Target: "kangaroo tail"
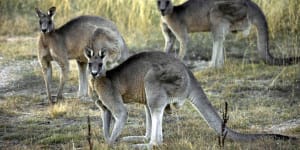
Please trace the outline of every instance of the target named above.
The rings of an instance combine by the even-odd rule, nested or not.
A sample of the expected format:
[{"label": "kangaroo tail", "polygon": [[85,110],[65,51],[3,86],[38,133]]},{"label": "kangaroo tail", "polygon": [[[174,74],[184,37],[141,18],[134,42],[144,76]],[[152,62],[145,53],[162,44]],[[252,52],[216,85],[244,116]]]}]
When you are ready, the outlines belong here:
[{"label": "kangaroo tail", "polygon": [[188,97],[193,105],[198,110],[200,114],[206,121],[211,128],[213,128],[220,136],[223,132],[227,132],[227,137],[233,140],[238,141],[251,141],[263,138],[268,138],[284,140],[296,139],[296,138],[278,134],[245,134],[237,132],[225,126],[225,128],[222,127],[223,121],[220,117],[215,109],[209,101],[202,89],[200,85],[194,77],[190,71],[190,75],[191,81],[190,83],[192,88],[188,95]]},{"label": "kangaroo tail", "polygon": [[276,58],[271,55],[269,51],[269,36],[268,25],[265,16],[261,10],[255,3],[250,3],[252,4],[248,5],[253,11],[251,15],[250,13],[250,17],[251,21],[256,28],[257,30],[257,42],[258,50],[265,63],[272,65],[291,65],[300,62],[300,57],[279,58]]}]

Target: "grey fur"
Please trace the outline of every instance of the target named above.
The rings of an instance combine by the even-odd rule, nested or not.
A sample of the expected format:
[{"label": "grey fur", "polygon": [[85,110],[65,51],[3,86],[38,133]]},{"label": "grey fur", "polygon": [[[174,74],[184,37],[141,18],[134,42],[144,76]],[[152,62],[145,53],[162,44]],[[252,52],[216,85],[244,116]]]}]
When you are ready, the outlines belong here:
[{"label": "grey fur", "polygon": [[266,63],[273,65],[288,65],[296,63],[300,61],[300,57],[282,58],[275,58],[270,54],[269,49],[268,25],[265,17],[262,11],[255,3],[250,0],[189,0],[182,4],[174,7],[171,0],[157,0],[158,9],[161,13],[161,26],[163,34],[165,38],[165,51],[168,52],[172,49],[176,39],[180,42],[180,49],[179,56],[182,60],[185,55],[189,39],[188,37],[188,33],[199,32],[211,32],[213,36],[213,49],[211,67],[221,67],[224,63],[224,54],[223,43],[227,34],[230,32],[244,31],[244,33],[249,33],[251,23],[256,26],[258,39],[257,41],[258,49],[260,56]]},{"label": "grey fur", "polygon": [[87,64],[87,60],[85,57],[83,52],[84,48],[97,30],[104,28],[111,31],[115,36],[119,38],[122,46],[120,46],[118,52],[124,51],[117,55],[121,55],[124,53],[128,56],[128,51],[125,43],[115,24],[113,22],[103,18],[95,16],[80,16],[71,20],[59,28],[55,29],[53,21],[53,16],[54,18],[56,7],[51,7],[48,11],[48,13],[44,13],[37,8],[36,9],[36,13],[39,18],[41,32],[40,37],[38,43],[38,58],[41,65],[46,87],[49,102],[53,102],[50,90],[50,86],[52,77],[52,70],[51,61],[56,61],[61,69],[60,82],[56,98],[62,98],[62,93],[65,82],[67,78],[69,67],[69,60],[74,58],[77,62],[79,70],[79,87],[78,96],[83,97],[87,95],[88,89],[87,73],[86,72]]},{"label": "grey fur", "polygon": [[[174,104],[181,107],[187,99],[191,102],[207,122],[209,126],[213,128],[218,134],[221,134],[222,120],[215,109],[208,100],[200,85],[197,81],[194,76],[181,61],[163,52],[144,52],[132,56],[120,65],[111,70],[107,71],[98,67],[97,73],[93,73],[93,86],[99,98],[95,104],[102,110],[103,128],[104,136],[107,143],[112,144],[117,140],[127,120],[127,109],[124,104],[131,103],[140,103],[145,105],[146,117],[146,132],[145,136],[131,136],[122,138],[121,141],[139,141],[150,140],[149,144],[142,144],[137,146],[149,146],[163,144],[162,121],[163,114],[165,107],[169,104]],[[249,141],[265,137],[288,139],[291,137],[274,134],[244,134],[236,132],[226,127],[227,137],[236,140]],[[105,56],[95,53],[92,59],[86,55],[91,66],[102,66],[103,60]],[[115,122],[111,134],[109,134],[112,118]],[[93,49],[86,49],[85,53],[90,54]]]}]

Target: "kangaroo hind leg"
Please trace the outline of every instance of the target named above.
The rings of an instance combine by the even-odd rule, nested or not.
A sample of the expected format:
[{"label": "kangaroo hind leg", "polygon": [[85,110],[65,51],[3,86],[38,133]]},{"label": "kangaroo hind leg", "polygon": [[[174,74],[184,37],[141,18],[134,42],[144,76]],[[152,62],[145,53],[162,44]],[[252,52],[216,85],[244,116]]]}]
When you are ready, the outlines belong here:
[{"label": "kangaroo hind leg", "polygon": [[225,60],[225,57],[223,43],[227,34],[229,31],[229,23],[220,23],[215,26],[212,32],[213,36],[213,49],[211,63],[211,67],[216,67],[216,68],[220,67],[224,64]]},{"label": "kangaroo hind leg", "polygon": [[65,83],[68,78],[69,64],[68,59],[63,59],[61,60],[55,60],[58,62],[58,66],[59,65],[61,70],[59,71],[61,71],[60,74],[60,80],[59,87],[57,93],[56,101],[60,100],[58,99],[63,99],[63,90]]},{"label": "kangaroo hind leg", "polygon": [[163,119],[163,114],[164,110],[168,103],[168,97],[163,87],[161,87],[161,84],[159,80],[157,80],[155,75],[152,74],[155,72],[151,72],[146,75],[145,88],[145,90],[147,102],[148,107],[149,107],[151,118],[151,129],[150,142],[147,144],[138,144],[135,146],[140,147],[151,147],[154,145],[159,145],[163,143],[162,123]]},{"label": "kangaroo hind leg", "polygon": [[171,30],[168,28],[167,24],[166,24],[162,22],[161,25],[162,32],[165,39],[165,45],[164,49],[166,53],[170,53],[173,48],[175,41],[176,38],[175,37]]},{"label": "kangaroo hind leg", "polygon": [[164,110],[168,103],[167,102],[167,97],[163,95],[160,94],[156,95],[146,96],[149,101],[148,104],[150,109],[151,121],[151,129],[150,142],[147,144],[136,144],[135,147],[142,147],[151,148],[152,146],[161,145],[163,142],[163,134],[162,130],[163,114]]}]

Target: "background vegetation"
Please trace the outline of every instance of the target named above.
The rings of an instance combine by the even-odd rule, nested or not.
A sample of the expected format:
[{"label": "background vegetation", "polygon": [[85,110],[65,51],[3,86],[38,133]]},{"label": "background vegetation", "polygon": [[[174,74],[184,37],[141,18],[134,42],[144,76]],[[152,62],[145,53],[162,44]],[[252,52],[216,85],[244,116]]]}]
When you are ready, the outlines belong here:
[{"label": "background vegetation", "polygon": [[[150,44],[153,47],[160,47],[161,42],[157,45],[153,44],[157,41],[162,41],[163,39],[160,30],[159,23],[160,15],[156,7],[156,0],[87,0],[83,1],[77,0],[32,0],[28,1],[14,0],[0,0],[0,35],[20,35],[38,33],[38,23],[34,8],[37,7],[45,11],[51,6],[57,6],[57,14],[55,18],[55,21],[58,27],[73,17],[86,14],[102,16],[113,20],[117,25],[124,36],[127,42],[131,46],[145,46]],[[270,28],[272,38],[281,35],[276,33],[293,34],[297,35],[300,28],[300,3],[296,0],[252,0],[259,5],[266,14]],[[174,0],[174,4],[180,4],[186,0]]]},{"label": "background vegetation", "polygon": [[[52,6],[57,6],[57,13],[55,17],[56,27],[60,26],[73,17],[85,14],[97,15],[105,17],[114,21],[122,33],[131,50],[161,50],[164,44],[164,40],[160,30],[159,23],[160,15],[155,6],[155,0],[7,0],[0,0],[0,137],[0,149],[88,149],[87,134],[87,115],[91,116],[92,134],[92,140],[94,144],[94,149],[109,149],[103,138],[99,111],[92,102],[81,101],[76,98],[77,84],[77,72],[76,63],[71,61],[69,80],[64,90],[65,101],[52,106],[47,105],[45,89],[41,71],[36,57],[37,49],[38,19],[33,8],[37,7],[45,11]],[[249,38],[242,38],[241,34],[228,36],[225,44],[227,60],[222,70],[209,68],[194,72],[211,102],[220,111],[223,107],[226,100],[229,104],[229,118],[228,126],[238,131],[253,133],[259,132],[278,133],[299,137],[300,133],[300,65],[285,66],[270,66],[260,62],[256,53],[256,37],[253,29]],[[253,0],[260,6],[267,16],[270,29],[270,37],[271,53],[277,56],[300,56],[300,3],[296,0]],[[220,149],[215,132],[207,126],[205,122],[193,108],[190,104],[186,103],[180,110],[175,110],[173,114],[164,116],[164,144],[157,149]],[[224,149],[296,149],[300,147],[299,142],[295,143],[266,140],[250,143],[243,143],[226,140]],[[121,136],[130,135],[144,135],[144,108],[140,105],[129,105],[129,119]],[[192,38],[189,47],[189,53],[202,52],[208,60],[212,47],[212,41],[209,33],[191,34]],[[54,93],[58,84],[59,72],[54,62]],[[116,149],[131,149],[130,144],[126,143],[116,144]],[[175,0],[176,5],[186,0]]]}]

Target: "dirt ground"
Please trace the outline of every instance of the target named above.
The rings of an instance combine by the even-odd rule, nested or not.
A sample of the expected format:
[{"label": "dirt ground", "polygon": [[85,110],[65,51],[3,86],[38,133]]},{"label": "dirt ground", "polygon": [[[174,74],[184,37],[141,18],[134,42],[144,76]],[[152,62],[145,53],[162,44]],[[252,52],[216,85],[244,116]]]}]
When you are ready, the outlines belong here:
[{"label": "dirt ground", "polygon": [[[0,144],[0,148],[4,149],[8,146],[17,145],[24,139],[15,137],[15,139],[11,137],[6,138],[5,134],[8,132],[18,132],[23,128],[13,126],[17,124],[24,123],[24,120],[28,121],[28,118],[39,118],[35,125],[41,125],[45,127],[33,132],[37,132],[32,136],[36,136],[49,128],[56,126],[61,128],[73,124],[85,124],[86,120],[82,118],[80,119],[60,118],[57,120],[46,120],[49,118],[42,118],[43,115],[37,114],[36,113],[48,112],[44,82],[41,75],[31,74],[29,73],[33,71],[40,72],[39,64],[36,57],[32,59],[20,60],[14,60],[10,62],[6,62],[4,58],[0,55],[0,79],[0,105],[10,105],[8,107],[16,110],[6,110],[2,107],[0,110]],[[300,126],[300,118],[296,118],[281,123],[272,125],[267,128],[263,128],[257,127],[260,129],[267,132],[271,131],[274,132],[279,132]],[[190,57],[193,60],[188,62],[190,68],[194,70],[200,71],[208,67],[208,61],[199,61],[200,54],[193,53]],[[86,102],[87,110],[99,115],[99,116],[92,116],[92,124],[98,124],[100,117],[97,109],[94,106],[92,102]],[[72,99],[76,98],[77,85],[69,83],[63,91]],[[5,39],[9,42],[12,42],[20,40],[32,40],[32,38],[13,38]],[[6,101],[8,101],[7,97],[19,97],[15,102],[17,104],[11,104]],[[300,80],[295,89],[299,97],[300,85]],[[279,95],[284,95],[284,91],[277,94]],[[133,122],[136,120],[131,120],[128,122]],[[34,98],[32,99],[27,101],[28,98]],[[30,132],[30,130],[26,130],[24,131]],[[33,99],[37,98],[37,100]]]}]

